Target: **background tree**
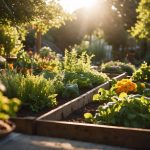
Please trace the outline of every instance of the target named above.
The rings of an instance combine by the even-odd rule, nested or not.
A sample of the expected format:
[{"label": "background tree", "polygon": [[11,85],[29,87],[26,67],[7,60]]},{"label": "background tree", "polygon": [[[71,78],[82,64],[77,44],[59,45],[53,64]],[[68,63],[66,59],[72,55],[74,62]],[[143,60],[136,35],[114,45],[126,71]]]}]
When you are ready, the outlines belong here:
[{"label": "background tree", "polygon": [[45,10],[44,7],[45,9],[46,4],[44,0],[0,0],[0,23],[3,24],[7,24],[9,20],[12,24],[16,24],[25,23],[33,20],[35,16],[37,16],[42,13],[41,12]]},{"label": "background tree", "polygon": [[57,0],[49,0],[49,4],[48,2],[47,4],[45,0],[27,0],[29,1],[23,0],[0,0],[0,24],[4,25],[13,26],[18,30],[18,32],[23,29],[28,29],[26,30],[32,29],[36,30],[36,37],[37,35],[36,42],[36,50],[38,51],[41,47],[41,39],[42,33],[44,33],[50,28],[54,27],[59,28],[68,18],[68,14],[65,13],[62,8],[58,3]]},{"label": "background tree", "polygon": [[135,23],[137,19],[137,14],[136,9],[140,1],[141,0],[108,0],[108,1],[113,9],[115,9],[119,17],[120,17],[125,28],[126,29],[130,29]]},{"label": "background tree", "polygon": [[146,39],[150,40],[150,1],[148,0],[141,0],[141,2],[139,4],[137,11],[138,15],[138,19],[136,24],[135,25],[132,29],[131,32],[134,37],[141,39]]},{"label": "background tree", "polygon": [[85,35],[90,35],[89,41],[90,41],[94,30],[98,28],[99,28],[104,31],[104,37],[107,42],[113,46],[113,52],[115,57],[117,51],[117,55],[120,47],[123,51],[121,51],[122,55],[122,57],[125,52],[125,49],[129,46],[127,45],[128,41],[128,33],[126,30],[130,29],[133,24],[135,23],[137,14],[136,12],[136,8],[138,4],[139,0],[109,0],[105,1],[97,1],[97,4],[90,9],[80,9],[73,13],[76,15],[76,19],[71,21],[67,21],[65,26],[63,26],[59,29],[58,30],[53,28],[46,34],[46,37],[52,37],[52,40],[59,48],[64,49],[70,46],[71,45],[77,44],[81,42]]},{"label": "background tree", "polygon": [[36,51],[38,52],[40,50],[42,41],[42,34],[45,34],[49,29],[53,28],[57,28],[57,29],[62,25],[64,25],[66,20],[71,19],[71,15],[70,15],[65,12],[64,11],[61,5],[55,0],[49,0],[49,3],[47,3],[45,9],[44,7],[44,11],[39,14],[36,17],[32,23],[32,27],[36,30]]},{"label": "background tree", "polygon": [[143,59],[148,62],[150,63],[150,50],[149,52],[150,44],[150,1],[148,0],[141,0],[137,9],[138,17],[137,16],[137,21],[134,27],[131,28],[131,32],[132,36],[136,38],[139,42],[140,40],[141,46],[141,59]]}]

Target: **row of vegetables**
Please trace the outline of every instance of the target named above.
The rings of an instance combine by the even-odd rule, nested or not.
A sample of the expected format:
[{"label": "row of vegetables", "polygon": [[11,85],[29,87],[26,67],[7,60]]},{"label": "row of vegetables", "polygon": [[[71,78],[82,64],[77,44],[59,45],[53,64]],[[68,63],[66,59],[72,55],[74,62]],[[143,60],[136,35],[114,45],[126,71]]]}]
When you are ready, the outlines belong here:
[{"label": "row of vegetables", "polygon": [[87,113],[84,114],[85,121],[91,123],[102,124],[111,125],[122,126],[140,128],[150,128],[150,81],[150,66],[149,66],[145,63],[143,63],[139,69],[135,72],[133,74],[129,79],[121,79],[123,80],[117,82],[116,80],[111,81],[112,85],[110,89],[108,90],[103,89],[99,89],[98,93],[93,96],[93,101],[98,102],[103,102],[103,105],[100,105],[97,109],[95,114]]},{"label": "row of vegetables", "polygon": [[[109,77],[104,73],[99,72],[95,70],[91,69],[91,57],[84,53],[80,56],[78,56],[75,50],[71,52],[66,51],[64,59],[54,53],[50,51],[47,53],[45,49],[41,50],[39,55],[34,54],[34,55],[30,52],[21,51],[18,53],[16,62],[12,63],[5,63],[1,65],[4,69],[1,69],[0,77],[1,83],[5,86],[7,90],[2,93],[10,99],[15,97],[19,99],[21,104],[20,109],[24,108],[28,108],[33,112],[38,112],[44,109],[48,108],[52,108],[62,102],[60,100],[69,100],[74,98],[94,87],[105,82],[109,80]],[[2,97],[1,102],[1,107],[0,111],[0,119],[5,118],[3,117],[5,113],[11,115],[13,111],[18,109],[11,110],[9,106],[8,101],[5,101]],[[18,101],[15,107],[18,107]]]},{"label": "row of vegetables", "polygon": [[[92,57],[88,56],[86,53],[82,53],[79,57],[75,50],[73,50],[70,52],[66,51],[63,58],[51,51],[47,48],[43,48],[38,55],[34,54],[31,52],[20,51],[17,56],[16,62],[12,63],[5,63],[0,66],[4,68],[2,70],[1,68],[0,79],[2,83],[1,87],[5,86],[7,90],[4,91],[4,88],[1,88],[0,103],[0,120],[8,119],[8,117],[14,115],[16,111],[24,107],[28,108],[33,112],[38,112],[46,108],[52,108],[60,103],[62,99],[69,100],[78,96],[84,92],[97,86],[107,81],[110,81],[110,79],[106,74],[101,72],[108,72],[109,70],[113,70],[113,73],[119,73],[126,72],[130,75],[132,75],[132,78],[128,80],[123,80],[115,84],[115,83],[111,81],[113,84],[111,89],[109,90],[100,89],[98,94],[94,96],[94,100],[105,101],[103,106],[99,107],[95,116],[89,113],[85,114],[86,121],[94,123],[98,123],[116,125],[121,125],[137,127],[137,126],[144,127],[149,127],[149,123],[150,107],[148,99],[149,95],[144,95],[149,93],[149,85],[147,84],[149,81],[150,67],[145,62],[137,71],[133,65],[119,62],[111,62],[104,64],[96,70],[91,68],[91,61]],[[133,113],[138,109],[146,112],[139,113],[137,120],[142,118],[143,122],[139,121],[142,125],[137,125],[138,121],[131,125],[130,120],[124,121],[125,117],[121,117],[121,114],[125,115],[126,109],[128,105],[132,111],[133,108]],[[129,118],[133,119],[137,117],[137,115],[129,113]],[[122,113],[117,116],[118,112],[122,112]],[[19,99],[12,99],[16,97]]]}]

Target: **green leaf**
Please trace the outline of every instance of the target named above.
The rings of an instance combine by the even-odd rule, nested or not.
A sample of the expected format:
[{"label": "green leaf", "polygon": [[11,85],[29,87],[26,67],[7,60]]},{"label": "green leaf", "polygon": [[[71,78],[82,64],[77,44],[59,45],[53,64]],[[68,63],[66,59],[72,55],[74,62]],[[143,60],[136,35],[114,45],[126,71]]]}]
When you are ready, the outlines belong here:
[{"label": "green leaf", "polygon": [[85,119],[89,119],[93,118],[93,115],[90,113],[85,113],[84,116]]},{"label": "green leaf", "polygon": [[99,101],[100,99],[100,95],[99,94],[95,94],[93,97],[93,101]]},{"label": "green leaf", "polygon": [[122,99],[126,98],[128,96],[127,93],[123,92],[121,94],[120,92],[119,98]]},{"label": "green leaf", "polygon": [[90,113],[86,113],[84,114],[85,122],[89,123],[93,123],[94,122],[94,118],[92,114]]}]

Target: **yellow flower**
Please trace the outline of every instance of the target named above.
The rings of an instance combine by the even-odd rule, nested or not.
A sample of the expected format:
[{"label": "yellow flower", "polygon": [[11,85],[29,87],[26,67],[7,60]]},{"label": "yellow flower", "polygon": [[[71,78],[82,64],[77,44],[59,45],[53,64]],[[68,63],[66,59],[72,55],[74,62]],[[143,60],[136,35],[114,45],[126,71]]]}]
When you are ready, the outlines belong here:
[{"label": "yellow flower", "polygon": [[137,86],[136,83],[133,82],[129,79],[122,79],[122,80],[117,82],[115,86],[116,92],[118,94],[120,94],[122,92],[128,93],[129,92],[135,92],[137,90]]},{"label": "yellow flower", "polygon": [[141,87],[144,88],[145,88],[145,84],[143,83],[141,83]]}]

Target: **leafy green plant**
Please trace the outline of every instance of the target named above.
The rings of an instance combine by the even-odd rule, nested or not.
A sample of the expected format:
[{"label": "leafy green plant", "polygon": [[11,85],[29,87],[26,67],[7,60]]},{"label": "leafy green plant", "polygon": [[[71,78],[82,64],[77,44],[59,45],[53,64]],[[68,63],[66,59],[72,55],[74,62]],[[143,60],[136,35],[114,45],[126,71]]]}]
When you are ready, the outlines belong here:
[{"label": "leafy green plant", "polygon": [[101,87],[98,91],[98,93],[93,95],[93,101],[108,101],[106,102],[110,101],[113,96],[117,96],[116,92],[112,89],[108,90],[106,90],[102,88]]},{"label": "leafy green plant", "polygon": [[150,82],[150,66],[146,64],[148,63],[144,62],[145,63],[141,64],[140,68],[132,75],[132,79],[137,82],[137,81],[146,82]]},{"label": "leafy green plant", "polygon": [[29,55],[26,51],[22,50],[20,50],[17,54],[17,62],[16,60],[15,66],[18,68],[26,68],[31,69],[34,62],[34,59],[31,57]]},{"label": "leafy green plant", "polygon": [[67,71],[74,72],[74,71],[78,72],[76,71],[80,72],[89,71],[91,67],[91,58],[94,56],[90,56],[85,53],[87,52],[83,52],[80,56],[78,56],[76,51],[74,48],[73,50],[69,52],[69,51],[66,50],[65,53],[64,61],[63,66],[64,70]]},{"label": "leafy green plant", "polygon": [[66,84],[64,91],[62,94],[63,97],[66,98],[74,98],[78,96],[79,96],[79,89],[77,84]]},{"label": "leafy green plant", "polygon": [[146,97],[143,97],[135,95],[135,96],[132,95],[128,96],[126,95],[122,97],[121,96],[113,98],[113,102],[110,102],[103,106],[100,106],[98,109],[96,114],[95,115],[95,122],[99,124],[105,124],[123,126],[130,127],[149,128],[150,128],[150,99]]},{"label": "leafy green plant", "polygon": [[91,60],[92,56],[88,56],[85,52],[80,55],[82,56],[78,56],[76,50],[74,49],[70,52],[66,51],[66,53],[63,64],[64,72],[64,83],[74,83],[78,84],[79,88],[80,89],[91,88],[102,83],[103,83],[109,79],[106,74],[98,72],[99,71],[93,70],[91,68]]},{"label": "leafy green plant", "polygon": [[85,121],[87,121],[91,123],[101,124],[110,125],[124,126],[128,127],[145,128],[150,128],[150,98],[139,95],[127,95],[126,93],[122,93],[118,96],[115,96],[111,97],[111,99],[112,101],[105,104],[99,106],[95,115],[95,116],[88,114],[89,115],[84,114]]},{"label": "leafy green plant", "polygon": [[51,48],[44,46],[46,47],[42,47],[39,52],[40,57],[45,58],[49,56],[49,57],[54,58],[56,56],[55,52],[52,51]]},{"label": "leafy green plant", "polygon": [[0,120],[7,120],[11,117],[14,117],[16,112],[17,112],[21,103],[19,99],[15,98],[9,99],[5,96],[1,93],[3,92],[0,92]]},{"label": "leafy green plant", "polygon": [[100,69],[102,72],[111,73],[115,73],[119,74],[125,72],[127,72],[128,75],[132,75],[135,71],[136,70],[135,66],[129,63],[125,63],[117,61],[112,61],[105,63],[101,65]]},{"label": "leafy green plant", "polygon": [[47,80],[41,76],[31,76],[29,75],[25,78],[24,83],[22,89],[22,91],[20,99],[24,101],[24,103],[27,103],[32,110],[33,111],[37,111],[41,110],[46,107],[52,107],[56,105],[57,104],[56,99],[57,94],[55,94],[55,90],[53,85],[51,81],[49,80]]},{"label": "leafy green plant", "polygon": [[85,113],[84,116],[85,122],[89,123],[93,123],[95,120],[92,114],[90,113]]},{"label": "leafy green plant", "polygon": [[9,22],[8,25],[4,25],[0,24],[0,46],[1,44],[0,49],[0,55],[8,55],[6,56],[12,55],[16,55],[16,54],[22,47],[21,41],[20,40],[20,36],[16,28],[12,26],[9,25]]},{"label": "leafy green plant", "polygon": [[5,93],[9,98],[16,97],[18,98],[22,101],[22,105],[24,105],[28,106],[31,110],[36,112],[41,110],[45,108],[46,107],[52,107],[57,104],[56,99],[57,94],[55,94],[55,87],[52,80],[48,80],[43,77],[44,76],[39,76],[27,75],[25,76],[21,74],[17,74],[13,72],[7,72],[6,74],[2,75],[0,75],[0,78],[3,84],[6,86],[7,90]]}]

